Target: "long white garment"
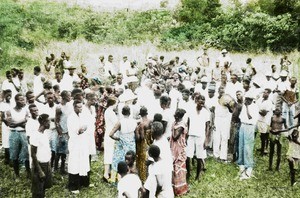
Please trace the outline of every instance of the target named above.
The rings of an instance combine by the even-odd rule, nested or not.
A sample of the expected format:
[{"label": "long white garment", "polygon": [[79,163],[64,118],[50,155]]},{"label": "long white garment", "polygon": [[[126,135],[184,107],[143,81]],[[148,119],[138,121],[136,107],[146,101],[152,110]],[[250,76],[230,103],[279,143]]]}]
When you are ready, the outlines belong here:
[{"label": "long white garment", "polygon": [[227,108],[227,107],[222,106],[218,103],[217,103],[215,111],[215,126],[216,130],[214,131],[213,138],[213,153],[216,158],[220,157],[220,159],[227,160],[228,142],[228,140],[230,136],[230,131],[231,119],[232,115]]},{"label": "long white garment", "polygon": [[[9,148],[9,137],[10,129],[3,121],[2,119],[2,146],[5,148]],[[6,113],[6,111],[10,111],[9,110],[11,107],[12,106],[8,103],[2,102],[0,104],[0,112]]]},{"label": "long white garment", "polygon": [[115,107],[111,106],[107,108],[104,114],[105,124],[104,144],[104,164],[112,164],[114,150],[115,140],[109,137],[109,135],[114,126],[116,125],[118,121],[118,118],[113,109]]},{"label": "long white garment", "polygon": [[88,131],[83,132],[82,134],[78,134],[79,129],[83,126],[87,126],[88,124],[81,112],[79,116],[73,111],[71,115],[68,117],[67,124],[69,136],[69,140],[68,144],[69,148],[68,169],[68,173],[73,174],[78,174],[81,176],[87,176],[87,174],[90,170],[89,157],[89,140]]},{"label": "long white garment", "polygon": [[82,113],[84,117],[87,121],[88,122],[88,126],[87,130],[89,137],[89,149],[90,155],[96,155],[96,148],[94,132],[95,131],[96,113],[95,107],[93,106],[91,106],[91,111],[87,106],[83,106]]}]

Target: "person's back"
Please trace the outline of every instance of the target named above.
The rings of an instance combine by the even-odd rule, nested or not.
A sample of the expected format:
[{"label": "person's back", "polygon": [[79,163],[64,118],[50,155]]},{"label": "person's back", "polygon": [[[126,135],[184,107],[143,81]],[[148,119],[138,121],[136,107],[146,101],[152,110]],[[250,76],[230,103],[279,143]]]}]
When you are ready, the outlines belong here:
[{"label": "person's back", "polygon": [[126,192],[127,196],[130,197],[134,198],[138,198],[139,190],[141,188],[142,184],[140,178],[135,174],[127,174],[123,177],[122,177],[118,183],[118,198],[122,198],[126,196],[123,196],[123,193]]}]

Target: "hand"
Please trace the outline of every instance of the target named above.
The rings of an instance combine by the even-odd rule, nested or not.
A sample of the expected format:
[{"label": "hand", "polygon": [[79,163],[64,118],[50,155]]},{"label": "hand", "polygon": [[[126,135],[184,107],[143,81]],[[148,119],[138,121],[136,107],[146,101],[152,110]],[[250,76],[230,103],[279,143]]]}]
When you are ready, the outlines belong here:
[{"label": "hand", "polygon": [[40,173],[39,171],[39,176],[40,180],[44,181],[46,177],[46,176],[42,170]]}]

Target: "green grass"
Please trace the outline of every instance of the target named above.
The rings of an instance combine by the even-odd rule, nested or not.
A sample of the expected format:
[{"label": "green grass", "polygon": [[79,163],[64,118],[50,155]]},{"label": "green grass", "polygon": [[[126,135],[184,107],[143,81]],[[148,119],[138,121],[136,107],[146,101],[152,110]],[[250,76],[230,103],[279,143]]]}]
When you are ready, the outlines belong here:
[{"label": "green grass", "polygon": [[[268,156],[260,157],[256,151],[256,149],[260,146],[258,137],[256,140],[255,153],[255,162],[254,173],[255,177],[248,180],[240,181],[238,177],[238,169],[236,165],[232,164],[224,164],[218,162],[212,158],[207,159],[207,170],[199,182],[194,180],[196,166],[192,166],[192,175],[189,183],[190,191],[184,198],[196,198],[203,197],[207,198],[212,197],[231,197],[247,197],[251,198],[258,197],[271,197],[269,198],[282,197],[297,197],[300,193],[300,183],[293,187],[290,186],[289,171],[285,156],[287,149],[287,141],[284,141],[284,145],[282,153],[282,161],[280,171],[267,171],[268,165]],[[58,174],[54,174],[54,186],[46,192],[46,197],[108,197],[108,198],[117,196],[117,189],[107,184],[102,182],[103,168],[102,162],[103,158],[102,154],[101,154],[98,161],[92,163],[92,168],[91,181],[96,187],[86,188],[81,190],[79,195],[75,196],[70,193],[66,188],[68,178],[65,176],[63,177]],[[25,178],[25,172],[21,172],[21,180],[16,182],[13,178],[13,169],[4,165],[3,162],[3,153],[1,153],[0,172],[0,197],[31,197],[30,188],[30,181]],[[299,181],[300,174],[297,172],[296,179]]]}]

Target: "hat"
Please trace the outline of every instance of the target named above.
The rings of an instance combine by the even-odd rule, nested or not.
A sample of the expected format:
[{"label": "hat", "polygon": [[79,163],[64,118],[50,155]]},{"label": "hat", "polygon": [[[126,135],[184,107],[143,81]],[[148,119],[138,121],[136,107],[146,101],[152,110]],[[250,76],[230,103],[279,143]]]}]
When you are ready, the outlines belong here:
[{"label": "hat", "polygon": [[66,69],[71,70],[75,70],[77,68],[73,66],[71,66]]},{"label": "hat", "polygon": [[265,74],[265,76],[272,76],[272,73],[269,71],[268,70]]},{"label": "hat", "polygon": [[200,81],[201,83],[206,82],[207,84],[208,80],[207,76],[203,76]]},{"label": "hat", "polygon": [[223,53],[227,53],[229,52],[225,49],[224,48],[221,52],[223,55]]},{"label": "hat", "polygon": [[288,76],[288,72],[286,70],[282,70],[280,73],[280,77],[287,77]]},{"label": "hat", "polygon": [[138,97],[132,92],[133,91],[129,89],[125,89],[124,93],[119,96],[119,101],[121,102],[125,102],[136,99]]},{"label": "hat", "polygon": [[247,92],[246,92],[244,97],[247,98],[255,99],[253,98],[255,98],[255,95],[253,91],[249,91]]},{"label": "hat", "polygon": [[139,114],[139,115],[144,116],[144,115],[148,115],[148,111],[146,107],[141,107]]}]

